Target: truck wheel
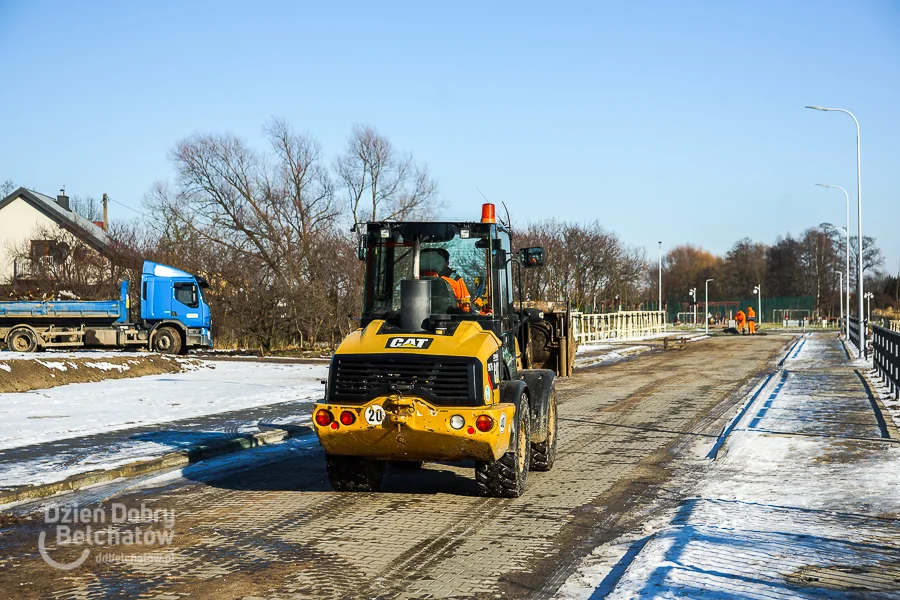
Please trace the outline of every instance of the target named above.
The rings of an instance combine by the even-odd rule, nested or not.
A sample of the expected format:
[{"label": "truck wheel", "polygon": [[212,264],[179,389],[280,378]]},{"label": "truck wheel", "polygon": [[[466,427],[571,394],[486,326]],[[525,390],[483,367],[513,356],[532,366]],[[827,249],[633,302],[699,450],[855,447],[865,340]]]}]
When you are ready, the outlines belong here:
[{"label": "truck wheel", "polygon": [[17,352],[34,352],[37,348],[38,344],[35,335],[30,329],[23,328],[19,328],[14,330],[7,336],[7,344],[10,351]]},{"label": "truck wheel", "polygon": [[550,471],[555,461],[557,450],[558,410],[555,386],[551,389],[547,413],[547,421],[546,426],[547,436],[544,441],[532,444],[531,470],[538,471]]},{"label": "truck wheel", "polygon": [[506,452],[499,460],[483,462],[476,462],[475,477],[475,492],[479,496],[516,498],[523,494],[531,460],[530,427],[530,418],[529,401],[527,395],[523,393],[515,419],[516,432],[513,441],[515,447]]},{"label": "truck wheel", "polygon": [[153,349],[158,352],[166,354],[179,354],[182,346],[180,334],[174,328],[168,327],[162,327],[154,335]]},{"label": "truck wheel", "polygon": [[381,486],[385,471],[385,462],[376,460],[358,457],[330,455],[326,453],[326,468],[329,480],[334,490],[342,492],[377,492]]}]

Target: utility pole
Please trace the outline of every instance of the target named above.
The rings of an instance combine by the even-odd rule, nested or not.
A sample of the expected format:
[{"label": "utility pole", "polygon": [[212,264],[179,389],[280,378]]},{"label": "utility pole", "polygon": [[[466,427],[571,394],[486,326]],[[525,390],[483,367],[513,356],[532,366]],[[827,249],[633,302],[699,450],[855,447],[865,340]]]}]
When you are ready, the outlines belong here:
[{"label": "utility pole", "polygon": [[102,199],[103,213],[103,230],[108,232],[108,197],[107,193],[103,193]]},{"label": "utility pole", "polygon": [[757,322],[761,324],[763,320],[762,314],[761,303],[761,284],[757,284],[754,288],[753,292],[758,295],[758,303]]},{"label": "utility pole", "polygon": [[714,279],[706,279],[705,288],[705,312],[704,316],[705,324],[705,335],[709,333],[708,327],[709,323],[708,298],[708,284],[710,281],[714,281]]}]

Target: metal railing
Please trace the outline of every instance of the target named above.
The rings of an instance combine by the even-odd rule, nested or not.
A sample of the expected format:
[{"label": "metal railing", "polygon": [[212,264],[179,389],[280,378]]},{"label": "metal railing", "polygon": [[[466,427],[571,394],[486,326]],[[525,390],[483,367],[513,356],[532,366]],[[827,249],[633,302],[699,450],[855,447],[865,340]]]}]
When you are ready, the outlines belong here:
[{"label": "metal railing", "polygon": [[663,333],[666,328],[665,315],[664,311],[623,311],[611,313],[589,314],[577,312],[572,312],[573,330],[578,343],[584,343],[614,339],[622,340]]},{"label": "metal railing", "polygon": [[861,337],[861,332],[860,319],[852,317],[849,320],[849,337],[850,341],[861,353],[864,358],[868,358],[866,343],[866,336],[864,333]]},{"label": "metal railing", "polygon": [[889,326],[888,328],[892,331],[896,332],[900,332],[900,321],[896,320],[891,320],[889,321],[888,322]]},{"label": "metal railing", "polygon": [[889,386],[896,399],[900,399],[900,332],[877,326],[873,326],[873,365],[878,374]]}]

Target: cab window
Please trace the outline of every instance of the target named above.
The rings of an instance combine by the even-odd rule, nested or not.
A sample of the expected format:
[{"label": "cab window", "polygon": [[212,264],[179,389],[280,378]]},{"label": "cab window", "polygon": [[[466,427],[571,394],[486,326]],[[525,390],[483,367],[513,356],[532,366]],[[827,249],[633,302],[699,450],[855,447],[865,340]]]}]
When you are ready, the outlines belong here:
[{"label": "cab window", "polygon": [[196,285],[191,283],[174,283],[173,286],[175,300],[182,304],[191,308],[197,308],[199,305],[199,299]]}]

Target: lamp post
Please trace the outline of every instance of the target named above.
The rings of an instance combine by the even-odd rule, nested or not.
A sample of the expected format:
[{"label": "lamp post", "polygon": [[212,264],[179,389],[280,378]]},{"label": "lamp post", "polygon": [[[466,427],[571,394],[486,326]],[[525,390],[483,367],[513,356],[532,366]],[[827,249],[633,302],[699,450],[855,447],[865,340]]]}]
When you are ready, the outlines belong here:
[{"label": "lamp post", "polygon": [[[833,111],[846,113],[854,120],[857,130],[857,190],[858,228],[858,270],[857,275],[858,305],[860,324],[862,328],[863,312],[863,297],[864,293],[863,280],[863,239],[862,216],[861,181],[860,127],[857,119],[850,111],[840,108],[831,108],[816,106],[807,106],[807,108],[823,111]],[[865,357],[865,343],[861,339],[858,349],[858,357]]]},{"label": "lamp post", "polygon": [[754,286],[753,292],[758,295],[758,302],[757,321],[760,325],[763,321],[761,305],[761,284],[756,284],[758,285]]},{"label": "lamp post", "polygon": [[[843,273],[839,271],[835,271],[839,276],[839,296],[840,318],[842,324],[843,324],[844,318],[843,293]],[[841,332],[839,327],[839,338]]]},{"label": "lamp post", "polygon": [[693,324],[696,328],[697,321],[696,316],[696,304],[697,300],[696,295],[696,288],[690,288],[689,293],[692,299],[693,311]]},{"label": "lamp post", "polygon": [[[838,232],[845,234],[847,249],[847,254],[845,270],[846,276],[846,287],[847,291],[846,298],[846,314],[849,320],[850,311],[849,298],[850,289],[849,272],[850,265],[849,264],[849,247],[850,241],[849,230],[842,227],[835,226],[829,223],[822,223],[820,226],[825,229],[832,229]],[[849,338],[849,324],[847,324],[847,328],[845,334],[848,340]]]},{"label": "lamp post", "polygon": [[662,311],[662,301],[661,278],[661,265],[662,257],[661,246],[662,242],[659,240],[659,255],[658,278],[658,310]]},{"label": "lamp post", "polygon": [[[850,310],[850,297],[849,293],[850,289],[850,247],[849,249],[850,239],[849,233],[850,225],[850,204],[848,192],[843,187],[836,185],[820,184],[815,185],[827,188],[834,188],[839,189],[844,192],[846,201],[846,227],[845,231],[846,237],[846,257],[845,266],[846,288],[847,292],[846,297],[846,314],[849,320]],[[845,339],[849,339],[849,323],[845,322]]]},{"label": "lamp post", "polygon": [[865,293],[865,298],[867,302],[867,317],[866,322],[870,321],[871,317],[871,310],[870,303],[871,299],[875,296],[874,295],[871,291]]},{"label": "lamp post", "polygon": [[709,323],[708,298],[708,284],[710,281],[714,281],[714,279],[706,279],[705,286],[705,312],[704,316],[705,324],[705,335],[709,333],[708,327]]}]

